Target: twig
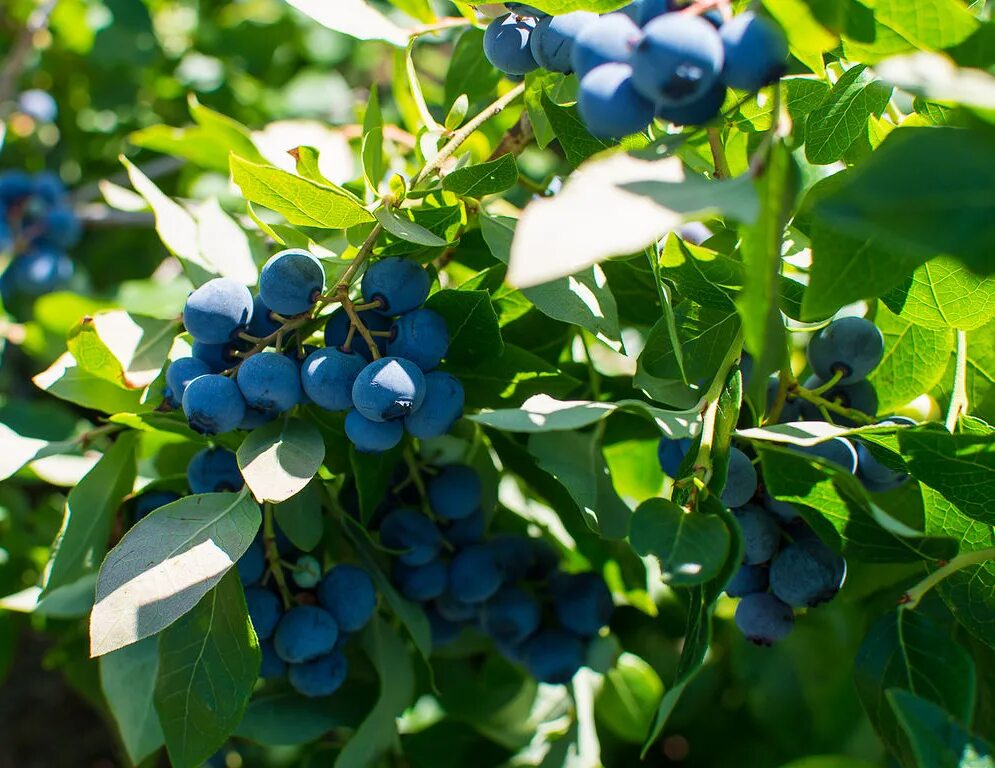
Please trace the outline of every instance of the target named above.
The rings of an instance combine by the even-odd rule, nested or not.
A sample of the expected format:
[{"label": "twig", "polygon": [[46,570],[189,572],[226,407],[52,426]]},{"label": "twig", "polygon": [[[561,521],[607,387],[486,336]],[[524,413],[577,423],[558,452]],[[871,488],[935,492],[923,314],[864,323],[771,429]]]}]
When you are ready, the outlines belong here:
[{"label": "twig", "polygon": [[412,190],[434,174],[437,173],[470,136],[489,120],[497,115],[525,92],[525,82],[518,84],[504,95],[499,98],[460,128],[453,132],[451,139],[444,145],[435,158],[424,166],[411,183]]},{"label": "twig", "polygon": [[346,286],[340,285],[338,289],[339,293],[338,298],[343,308],[349,317],[352,328],[362,337],[367,344],[373,359],[377,361],[381,356],[380,352],[375,340],[355,309],[348,295],[348,290]]},{"label": "twig", "polygon": [[980,564],[995,559],[995,547],[964,553],[958,555],[941,567],[934,571],[904,594],[900,599],[899,604],[905,609],[915,609],[928,591],[954,573],[967,567]]},{"label": "twig", "polygon": [[293,599],[286,582],[281,564],[281,560],[276,542],[273,507],[272,503],[266,502],[263,508],[263,541],[266,558],[269,565],[269,572],[273,575],[285,609],[289,609],[293,603]]},{"label": "twig", "polygon": [[522,114],[519,119],[504,135],[498,145],[489,157],[487,161],[493,161],[506,154],[510,153],[516,155],[520,154],[524,148],[530,144],[534,138],[534,130],[527,110],[523,110]]},{"label": "twig", "polygon": [[710,387],[703,399],[705,403],[702,424],[701,439],[694,465],[694,476],[706,487],[712,475],[712,461],[711,454],[713,446],[714,434],[718,410],[718,402],[725,387],[727,376],[742,355],[743,332],[740,330],[722,362]]},{"label": "twig", "polygon": [[731,173],[722,143],[720,129],[710,126],[707,130],[708,139],[715,166],[715,171],[714,176],[718,179],[727,179],[731,178]]},{"label": "twig", "polygon": [[953,389],[945,421],[947,430],[953,433],[962,414],[966,413],[968,405],[968,400],[966,388],[967,346],[966,331],[957,330],[957,340]]},{"label": "twig", "polygon": [[28,57],[34,47],[34,38],[39,32],[47,27],[50,16],[59,0],[44,0],[30,15],[24,27],[13,44],[2,69],[0,73],[0,106],[11,99],[19,79],[27,62]]}]

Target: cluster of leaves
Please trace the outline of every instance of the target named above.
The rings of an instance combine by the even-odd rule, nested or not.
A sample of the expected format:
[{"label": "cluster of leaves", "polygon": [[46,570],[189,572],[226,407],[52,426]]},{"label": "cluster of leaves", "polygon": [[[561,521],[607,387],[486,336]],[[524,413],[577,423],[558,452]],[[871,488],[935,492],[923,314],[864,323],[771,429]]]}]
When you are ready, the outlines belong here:
[{"label": "cluster of leaves", "polygon": [[[851,743],[864,758],[923,768],[991,763],[995,596],[995,269],[991,220],[995,210],[995,24],[956,1],[763,0],[790,38],[792,70],[778,86],[730,105],[714,127],[674,133],[655,128],[614,147],[587,134],[577,116],[571,77],[532,72],[521,85],[502,80],[485,59],[473,9],[441,21],[428,0],[392,0],[393,10],[356,0],[289,0],[322,27],[270,4],[279,21],[260,24],[231,10],[196,31],[210,42],[190,51],[226,62],[229,33],[241,41],[216,99],[190,99],[188,126],[148,125],[130,136],[133,147],[182,159],[181,178],[152,179],[146,154],[122,160],[132,189],[105,181],[103,198],[117,212],[151,216],[169,258],[154,276],[89,296],[44,296],[4,353],[20,373],[43,364],[31,387],[16,378],[0,411],[0,531],[14,568],[0,567],[1,607],[60,631],[65,666],[82,682],[99,669],[98,706],[111,714],[131,762],[140,763],[165,745],[175,766],[197,766],[233,736],[239,745],[293,746],[312,764],[377,765],[399,748],[411,765],[631,763],[642,750],[653,764],[719,765],[772,766]],[[404,450],[369,458],[349,449],[340,419],[311,409],[220,443],[237,452],[247,491],[190,497],[126,530],[136,488],[172,487],[204,440],[161,410],[164,360],[187,351],[178,316],[186,291],[219,274],[252,285],[266,256],[279,247],[305,247],[322,259],[331,283],[368,258],[403,256],[434,266],[439,278],[427,305],[446,318],[452,339],[445,368],[466,388],[467,417],[451,437],[414,446],[427,460],[468,461],[484,475],[504,528],[540,532],[558,544],[569,566],[603,571],[620,608],[572,686],[547,690],[476,643],[433,657],[425,616],[390,588],[376,543],[342,506],[355,496],[360,523],[372,518]],[[334,559],[358,559],[375,574],[386,604],[358,642],[367,660],[339,695],[316,705],[280,689],[255,691],[260,652],[232,566],[270,514],[294,542]],[[740,561],[739,527],[718,501],[731,442],[747,443],[760,458],[768,493],[798,506],[819,536],[846,556],[851,574],[837,604],[801,618],[793,637],[775,651],[747,647],[731,628],[723,588]],[[811,330],[858,301],[885,334],[885,357],[871,378],[885,413],[925,400],[917,428],[763,425],[766,375],[788,369]],[[288,104],[260,96],[246,109],[237,94],[279,86],[296,72],[297,53],[261,87],[259,47],[318,50],[329,31],[376,44],[354,70],[380,83],[356,98],[360,125],[247,127],[280,115]],[[857,435],[882,463],[910,472],[916,482],[871,496],[852,477],[792,450],[832,435]],[[674,487],[657,467],[660,435],[694,438],[700,488]],[[542,11],[614,10],[611,0],[538,0]],[[681,236],[682,226],[702,220],[713,234],[701,245]],[[70,25],[53,17],[54,38],[73,52]],[[167,54],[189,43],[189,32],[159,37]],[[755,366],[745,392],[737,365],[745,349]],[[186,122],[173,103],[152,109],[169,123]],[[881,745],[856,742],[868,719]],[[866,763],[843,755],[830,765],[857,768]],[[111,239],[99,248],[127,264]],[[312,57],[328,74],[340,60]],[[544,193],[554,177],[566,178],[556,195]],[[108,55],[128,47],[89,42]],[[14,632],[8,614],[0,614],[0,633]],[[681,503],[641,508],[658,496]]]}]

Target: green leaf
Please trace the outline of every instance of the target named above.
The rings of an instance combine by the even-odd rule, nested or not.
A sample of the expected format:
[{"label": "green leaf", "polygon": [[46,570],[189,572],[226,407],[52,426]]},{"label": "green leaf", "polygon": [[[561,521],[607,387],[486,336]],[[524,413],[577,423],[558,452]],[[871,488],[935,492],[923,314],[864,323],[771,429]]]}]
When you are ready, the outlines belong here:
[{"label": "green leaf", "polygon": [[613,668],[605,674],[604,684],[595,701],[597,717],[616,735],[630,743],[641,744],[652,722],[656,707],[664,691],[663,685],[655,670],[641,658],[631,653],[622,653]]},{"label": "green leaf", "polygon": [[626,400],[615,403],[598,401],[559,401],[543,393],[527,399],[519,408],[498,410],[487,410],[468,416],[469,420],[503,431],[530,433],[577,430],[596,423],[619,411],[634,413],[648,417],[670,438],[688,437],[695,430],[700,414],[697,408],[680,411],[669,411],[651,406],[640,400]]},{"label": "green leaf", "polygon": [[880,306],[875,316],[875,321],[884,336],[885,346],[883,359],[869,377],[878,394],[880,414],[890,412],[909,402],[922,393],[930,391],[942,380],[954,348],[954,332],[949,328],[933,330],[916,325]]},{"label": "green leaf", "polygon": [[534,135],[536,143],[540,149],[544,149],[557,138],[543,107],[544,94],[547,88],[554,88],[563,81],[563,76],[559,73],[546,72],[540,68],[527,73],[525,77],[526,89],[523,98],[526,110]]},{"label": "green leaf", "polygon": [[45,585],[45,593],[76,581],[82,576],[97,569],[98,565],[106,550],[115,513],[124,497],[132,492],[136,477],[135,455],[138,435],[129,431],[119,436],[98,462],[68,494],[61,527],[53,546],[53,552]]},{"label": "green leaf", "polygon": [[296,548],[305,551],[312,551],[321,540],[324,530],[320,492],[315,483],[309,483],[301,491],[290,498],[274,506],[275,519],[280,529]]},{"label": "green leaf", "polygon": [[232,177],[247,200],[264,206],[282,215],[290,224],[298,226],[311,226],[326,229],[344,229],[366,222],[371,222],[375,218],[353,197],[342,188],[319,184],[271,166],[256,164],[232,154],[230,161]]},{"label": "green leaf", "polygon": [[[615,298],[602,269],[596,265],[567,277],[554,280],[529,288],[522,289],[521,293],[541,312],[547,316],[588,330],[597,338],[618,351],[621,345],[621,335]],[[480,221],[482,233],[490,251],[496,258],[505,264],[509,261],[515,223],[512,218],[481,216]]]},{"label": "green leaf", "polygon": [[380,696],[373,708],[341,751],[335,763],[335,768],[364,768],[375,763],[380,756],[388,750],[397,738],[396,718],[414,702],[415,682],[412,660],[405,645],[393,629],[377,616],[362,634],[361,639],[363,648],[376,669],[380,679]]},{"label": "green leaf", "polygon": [[197,768],[219,748],[234,731],[242,718],[258,676],[261,660],[259,644],[249,620],[242,588],[237,573],[232,572],[222,579],[182,618],[163,632],[159,642],[160,653],[159,672],[155,690],[155,702],[170,759],[175,768]]},{"label": "green leaf", "polygon": [[866,65],[856,65],[845,72],[835,84],[821,105],[811,112],[806,122],[805,137],[805,152],[808,162],[819,165],[828,164],[841,159],[860,134],[865,131],[871,115],[881,115],[890,100],[892,89],[868,76]]},{"label": "green leaf", "polygon": [[559,370],[540,357],[516,345],[505,344],[503,353],[498,356],[490,355],[475,363],[460,364],[446,363],[442,368],[460,379],[466,392],[467,408],[505,407],[510,403],[521,403],[534,394],[548,394],[554,397],[563,397],[579,387],[581,382]]},{"label": "green leaf", "polygon": [[380,207],[374,213],[376,219],[388,232],[405,241],[429,247],[438,247],[446,245],[447,241],[434,234],[424,227],[416,223],[400,212],[387,207]]},{"label": "green leaf", "polygon": [[816,74],[822,75],[824,68],[822,54],[835,48],[838,42],[838,37],[825,28],[816,18],[810,5],[802,0],[764,0],[763,6],[778,23],[787,36],[790,52]]},{"label": "green leaf", "polygon": [[142,405],[142,392],[138,390],[126,390],[81,368],[71,353],[67,352],[62,355],[46,370],[36,375],[32,380],[36,386],[54,396],[73,403],[109,414],[124,412],[136,413],[145,410],[151,410],[151,406]]},{"label": "green leaf", "polygon": [[408,43],[407,32],[362,0],[336,0],[334,7],[321,0],[287,0],[288,4],[300,11],[327,28],[359,40],[379,40],[403,49]]},{"label": "green leaf", "polygon": [[402,457],[402,450],[399,445],[393,449],[376,454],[362,453],[356,450],[354,446],[350,445],[349,460],[352,469],[359,502],[360,518],[364,524],[369,524],[376,510],[386,497],[390,480]]},{"label": "green leaf", "polygon": [[0,609],[58,619],[78,619],[85,616],[91,611],[94,601],[94,589],[97,578],[96,573],[90,573],[70,584],[44,593],[41,587],[31,586],[17,593],[0,598]]},{"label": "green leaf", "polygon": [[450,343],[446,358],[451,362],[461,364],[474,364],[500,356],[505,348],[494,309],[487,291],[443,289],[430,296],[424,306],[439,313],[446,321],[450,337]]},{"label": "green leaf", "polygon": [[179,327],[175,321],[143,317],[116,310],[86,316],[71,330],[67,339],[67,347],[82,370],[127,389],[142,389],[152,383],[159,375]]},{"label": "green leaf", "polygon": [[538,2],[530,3],[532,7],[551,15],[561,15],[569,12],[581,10],[604,13],[618,9],[627,4],[622,0],[538,0]]},{"label": "green leaf", "polygon": [[744,267],[743,289],[735,303],[741,320],[745,348],[753,356],[758,386],[763,386],[768,374],[780,368],[784,357],[786,335],[779,305],[782,244],[787,220],[792,210],[797,188],[798,168],[784,144],[777,141],[771,148],[766,169],[758,184],[761,210],[756,223],[744,229],[740,249]]},{"label": "green leaf", "polygon": [[367,710],[373,703],[367,687],[358,688],[347,681],[344,687],[334,696],[315,699],[303,696],[291,690],[264,691],[254,695],[234,733],[255,743],[273,746],[293,746],[307,744],[314,741],[335,728],[353,728],[359,724],[359,714]]},{"label": "green leaf", "polygon": [[965,515],[988,525],[995,525],[995,443],[991,429],[985,434],[951,434],[941,429],[902,430],[899,436],[899,444],[908,469],[918,480],[939,492]]},{"label": "green leaf", "polygon": [[[971,414],[995,424],[995,321],[982,328],[967,334],[966,377],[966,388]],[[949,399],[953,383],[956,364],[955,360],[951,358],[945,378],[936,391],[938,397]]]},{"label": "green leaf", "polygon": [[494,160],[457,169],[443,179],[443,189],[463,197],[471,197],[478,198],[502,192],[514,186],[517,182],[519,174],[514,154],[508,153]]},{"label": "green leaf", "polygon": [[252,431],[242,442],[237,451],[238,464],[248,487],[258,501],[279,502],[285,501],[301,491],[318,472],[325,455],[325,445],[318,428],[311,422],[285,416]]},{"label": "green leaf", "polygon": [[110,552],[101,567],[96,588],[96,601],[90,620],[91,655],[99,656],[158,633],[192,609],[247,550],[261,523],[260,509],[246,492],[188,496],[158,509],[138,522]]},{"label": "green leaf", "polygon": [[27,464],[35,459],[45,455],[50,444],[48,440],[22,436],[4,424],[0,423],[0,442],[3,446],[3,450],[0,454],[0,481],[5,480],[10,477]]},{"label": "green leaf", "polygon": [[419,21],[426,24],[433,22],[437,18],[429,0],[390,0],[390,3],[406,14]]},{"label": "green leaf", "polygon": [[873,9],[875,21],[893,30],[916,47],[937,50],[949,48],[966,40],[979,26],[979,22],[962,3],[952,0],[917,0],[911,3],[900,0],[865,0],[864,4]]},{"label": "green leaf", "polygon": [[855,237],[879,237],[883,242],[923,254],[926,259],[943,252],[960,259],[971,269],[981,274],[990,274],[994,269],[991,254],[995,248],[995,197],[989,194],[995,183],[995,144],[974,130],[943,127],[903,128],[892,132],[866,162],[846,174],[830,193],[815,204],[815,212],[836,226],[847,228]]},{"label": "green leaf", "polygon": [[633,513],[628,540],[635,551],[643,557],[651,555],[659,559],[663,580],[673,586],[690,586],[708,582],[718,574],[726,562],[730,546],[730,534],[721,518],[699,512],[689,512],[668,499],[657,498],[644,501]]},{"label": "green leaf", "polygon": [[995,319],[995,277],[984,278],[970,272],[952,258],[942,256],[930,260],[917,269],[904,284],[882,297],[884,303],[904,320],[928,329],[945,330],[951,327],[967,331],[977,330]]},{"label": "green leaf", "polygon": [[885,693],[891,707],[910,741],[917,765],[932,768],[995,768],[995,753],[989,744],[972,734],[959,722],[940,707],[918,696],[899,689],[892,689]]},{"label": "green leaf", "polygon": [[[415,224],[438,237],[446,243],[454,242],[459,236],[460,230],[467,222],[465,210],[460,204],[451,206],[404,209]],[[423,252],[426,246],[393,236],[388,233],[386,238],[387,242],[378,252],[382,257],[408,255]]]},{"label": "green leaf", "polygon": [[610,473],[601,450],[600,435],[596,432],[587,433],[575,432],[550,432],[531,434],[527,447],[542,469],[557,479],[570,495],[581,510],[589,527],[607,539],[622,539],[628,534],[631,511],[615,492]]},{"label": "green leaf", "polygon": [[740,318],[732,308],[718,309],[701,305],[686,299],[675,308],[676,333],[680,348],[675,348],[666,320],[659,321],[651,330],[639,359],[641,367],[652,376],[663,379],[678,379],[690,384],[710,380],[721,364],[740,329]]},{"label": "green leaf", "polygon": [[101,689],[116,723],[124,746],[132,763],[137,765],[164,744],[164,737],[155,708],[153,697],[159,666],[159,641],[157,637],[151,637],[103,656],[99,661]]},{"label": "green leaf", "polygon": [[[766,489],[774,498],[798,505],[799,512],[824,541],[848,554],[870,562],[901,562],[920,559],[950,557],[956,549],[954,543],[944,538],[932,537],[891,517],[882,509],[870,501],[865,490],[855,478],[837,465],[766,443],[754,442],[755,447],[761,458]],[[742,437],[749,432],[739,432],[738,436]]]},{"label": "green leaf", "polygon": [[469,100],[466,94],[460,94],[454,101],[444,120],[444,125],[446,129],[452,131],[459,127],[466,119],[469,108]]},{"label": "green leaf", "polygon": [[372,192],[376,193],[386,171],[386,166],[384,158],[383,133],[383,119],[379,99],[379,91],[375,83],[371,90],[363,121],[363,133],[361,147],[361,156],[367,185]]},{"label": "green leaf", "polygon": [[554,103],[544,89],[540,96],[541,107],[550,126],[565,154],[568,162],[573,166],[578,166],[592,156],[609,148],[612,143],[592,136],[581,118],[576,106],[567,107]]},{"label": "green leaf", "polygon": [[[571,176],[557,195],[535,200],[528,205],[520,218],[511,252],[508,281],[521,289],[573,274],[613,256],[624,256],[640,252],[686,222],[727,216],[747,223],[754,221],[758,212],[757,195],[749,175],[726,181],[712,181],[686,172],[680,160],[674,157],[657,160],[643,160],[624,154],[616,154],[585,163],[577,174]],[[605,211],[611,211],[611,226],[605,226]]]},{"label": "green leaf", "polygon": [[456,41],[445,77],[444,104],[452,106],[460,95],[466,95],[471,103],[490,98],[501,78],[501,74],[487,59],[483,51],[484,30],[472,27],[463,32]]},{"label": "green leaf", "polygon": [[854,665],[854,675],[858,695],[875,729],[890,750],[908,762],[911,756],[908,742],[900,725],[887,703],[886,690],[899,688],[923,696],[966,722],[972,722],[976,689],[975,666],[970,655],[944,631],[918,612],[900,610],[885,615],[872,626],[862,644]]},{"label": "green leaf", "polygon": [[959,68],[945,56],[920,51],[913,54],[889,58],[874,68],[882,79],[920,97],[925,112],[935,114],[934,110],[942,109],[937,103],[965,106],[990,122],[995,118],[995,77],[983,70]]}]

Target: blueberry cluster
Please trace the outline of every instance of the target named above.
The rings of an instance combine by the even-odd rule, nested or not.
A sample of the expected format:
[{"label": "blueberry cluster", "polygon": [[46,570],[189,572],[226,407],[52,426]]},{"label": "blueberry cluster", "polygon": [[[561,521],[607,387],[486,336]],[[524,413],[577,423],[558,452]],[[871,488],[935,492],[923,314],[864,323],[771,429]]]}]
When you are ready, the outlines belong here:
[{"label": "blueberry cluster", "polygon": [[485,55],[496,68],[514,77],[539,68],[577,75],[580,80],[578,107],[587,129],[596,137],[619,138],[645,129],[656,117],[678,125],[701,125],[719,114],[729,88],[756,91],[783,75],[789,48],[782,30],[769,18],[747,11],[727,21],[716,10],[697,15],[695,6],[676,0],[635,0],[617,12],[601,16],[581,10],[554,17],[521,3],[506,3],[510,13],[489,23],[484,40]]},{"label": "blueberry cluster", "polygon": [[[237,562],[236,567],[244,587],[247,609],[262,649],[261,678],[268,679],[286,676],[293,688],[303,695],[311,697],[332,695],[345,680],[348,668],[344,650],[349,637],[366,626],[376,611],[377,597],[371,578],[362,568],[348,564],[339,564],[323,573],[322,563],[313,555],[299,550],[277,529],[275,533],[275,545],[281,561],[291,561],[289,592],[294,600],[290,608],[286,608],[268,570],[265,546],[260,535]],[[244,485],[234,453],[222,448],[206,448],[197,453],[188,465],[187,480],[190,491],[195,494],[237,491]],[[171,491],[151,490],[135,498],[134,517],[140,519],[154,510],[179,499],[180,495]]]},{"label": "blueberry cluster", "polygon": [[514,533],[487,534],[486,514],[482,504],[482,482],[475,469],[458,463],[438,469],[426,482],[429,515],[408,503],[408,498],[393,498],[379,525],[381,546],[395,553],[391,576],[396,587],[406,598],[422,604],[430,621],[435,648],[453,643],[465,628],[478,631],[492,639],[498,651],[544,683],[567,683],[586,661],[588,644],[612,618],[613,600],[604,580],[594,572],[569,574],[559,570],[556,550],[542,539]]},{"label": "blueberry cluster", "polygon": [[70,205],[66,190],[58,177],[50,173],[43,173],[32,176],[19,170],[0,173],[0,255],[9,255],[11,261],[0,277],[0,294],[5,304],[11,305],[20,297],[31,299],[68,286],[74,274],[74,264],[65,251],[77,243],[81,235],[81,226]]},{"label": "blueberry cluster", "polygon": [[[363,304],[354,305],[346,296],[325,297],[325,275],[319,260],[307,251],[292,248],[274,255],[261,270],[258,295],[253,297],[248,288],[228,278],[215,278],[191,292],[184,309],[184,325],[194,340],[191,357],[175,360],[166,371],[166,400],[173,408],[181,406],[191,427],[204,435],[254,428],[299,405],[310,404],[331,411],[346,411],[345,431],[360,452],[382,452],[399,444],[405,432],[420,439],[444,435],[462,414],[465,393],[458,379],[435,370],[447,353],[450,336],[443,316],[422,306],[429,293],[432,277],[416,262],[397,257],[381,259],[368,268],[361,283]],[[341,302],[342,306],[326,317],[312,318],[324,325],[324,347],[308,344],[313,327],[300,322],[325,303]]]},{"label": "blueberry cluster", "polygon": [[[767,495],[750,457],[737,447],[730,447],[728,477],[720,500],[733,511],[742,531],[745,559],[726,589],[727,595],[741,599],[736,611],[736,623],[746,637],[757,644],[769,645],[786,637],[794,624],[794,609],[815,607],[832,599],[842,586],[846,572],[845,560],[820,541],[794,506]],[[853,408],[874,416],[878,407],[873,387],[865,378],[883,359],[883,338],[878,328],[865,318],[847,317],[833,321],[813,337],[808,348],[808,361],[814,375],[802,387],[808,391],[821,391],[820,397],[846,408]],[[870,492],[885,492],[908,482],[909,476],[878,461],[863,442],[836,437],[812,446],[788,446],[793,450],[833,464],[856,476]],[[676,478],[692,445],[691,439],[660,440],[659,461],[664,473]],[[779,415],[779,421],[822,421],[822,411],[795,391]],[[773,376],[768,391],[768,411],[775,401],[779,380]],[[895,416],[881,420],[880,424],[913,425],[913,420]],[[853,425],[846,417],[834,416],[839,423]]]}]

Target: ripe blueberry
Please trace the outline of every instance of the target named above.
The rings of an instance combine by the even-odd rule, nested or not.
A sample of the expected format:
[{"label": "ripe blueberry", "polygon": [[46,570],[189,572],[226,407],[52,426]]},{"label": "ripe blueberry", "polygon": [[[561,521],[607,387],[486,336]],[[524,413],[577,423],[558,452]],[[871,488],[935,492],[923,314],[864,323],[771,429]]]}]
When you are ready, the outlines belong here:
[{"label": "ripe blueberry", "polygon": [[272,256],[262,268],[259,280],[259,294],[262,300],[273,312],[287,316],[300,314],[310,309],[315,303],[325,286],[325,277],[321,262],[309,252],[301,249],[287,249]]},{"label": "ripe blueberry", "polygon": [[246,328],[252,318],[253,300],[248,288],[233,279],[220,277],[212,279],[193,291],[187,299],[183,313],[184,326],[195,340],[209,344],[223,344],[232,340],[238,331]]}]

